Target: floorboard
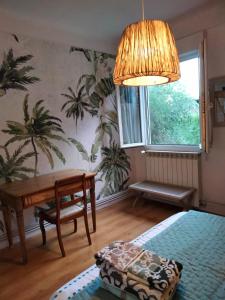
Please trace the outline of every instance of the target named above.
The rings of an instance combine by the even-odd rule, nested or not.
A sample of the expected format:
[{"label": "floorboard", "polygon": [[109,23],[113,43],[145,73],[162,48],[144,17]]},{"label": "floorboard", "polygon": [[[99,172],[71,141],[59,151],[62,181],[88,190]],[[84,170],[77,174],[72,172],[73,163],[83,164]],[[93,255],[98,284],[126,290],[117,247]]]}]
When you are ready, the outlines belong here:
[{"label": "floorboard", "polygon": [[25,300],[48,299],[55,290],[94,263],[94,253],[111,241],[121,239],[129,240],[134,238],[156,224],[179,211],[179,209],[169,205],[148,201],[140,203],[134,208],[132,205],[132,199],[127,199],[107,208],[97,211],[97,232],[91,234],[92,242],[92,246],[88,246],[88,242],[85,233],[83,219],[78,219],[78,230],[76,234],[72,234],[73,228],[73,224],[67,224],[63,226],[63,240],[67,257],[61,258],[55,230],[52,229],[47,232],[47,244],[44,248],[41,244],[41,234],[35,236],[27,240],[27,245],[29,256],[29,260],[28,264],[24,266],[19,264],[19,249],[17,244],[11,249],[4,249],[0,251],[0,300]]}]

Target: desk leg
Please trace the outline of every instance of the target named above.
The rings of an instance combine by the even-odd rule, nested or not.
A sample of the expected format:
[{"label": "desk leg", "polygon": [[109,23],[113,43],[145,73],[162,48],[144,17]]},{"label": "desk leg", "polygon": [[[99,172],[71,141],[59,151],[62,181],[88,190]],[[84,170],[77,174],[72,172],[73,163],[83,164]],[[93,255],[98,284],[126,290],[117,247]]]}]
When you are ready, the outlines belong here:
[{"label": "desk leg", "polygon": [[96,205],[95,190],[95,182],[93,178],[92,180],[90,192],[91,207],[92,213],[93,230],[94,233],[96,230]]},{"label": "desk leg", "polygon": [[21,202],[22,201],[17,201],[17,204],[15,208],[16,212],[17,224],[18,228],[18,232],[20,240],[20,244],[22,257],[22,261],[25,265],[26,264],[28,260],[27,257],[27,253],[25,239],[25,232],[24,223],[23,208]]},{"label": "desk leg", "polygon": [[10,209],[7,205],[7,204],[4,203],[4,201],[2,201],[3,203],[3,215],[5,226],[7,236],[9,245],[10,248],[13,244],[12,232],[11,227],[11,220]]}]

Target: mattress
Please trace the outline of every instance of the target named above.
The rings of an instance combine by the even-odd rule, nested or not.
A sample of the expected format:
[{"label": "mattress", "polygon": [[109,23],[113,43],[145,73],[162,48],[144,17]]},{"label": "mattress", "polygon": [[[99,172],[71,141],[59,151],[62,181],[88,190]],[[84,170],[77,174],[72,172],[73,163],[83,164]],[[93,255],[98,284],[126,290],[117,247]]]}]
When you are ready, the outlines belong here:
[{"label": "mattress", "polygon": [[[98,277],[99,273],[99,269],[94,265],[93,265],[67,283],[61,287],[56,291],[54,293],[50,298],[50,300],[56,299],[59,300],[71,300],[86,286],[92,282]],[[160,223],[156,225],[144,233],[142,234],[132,241],[134,243],[137,245],[142,246],[146,243],[152,238],[156,237],[157,235],[161,233],[168,228],[179,219],[188,212],[181,212],[172,216]]]}]

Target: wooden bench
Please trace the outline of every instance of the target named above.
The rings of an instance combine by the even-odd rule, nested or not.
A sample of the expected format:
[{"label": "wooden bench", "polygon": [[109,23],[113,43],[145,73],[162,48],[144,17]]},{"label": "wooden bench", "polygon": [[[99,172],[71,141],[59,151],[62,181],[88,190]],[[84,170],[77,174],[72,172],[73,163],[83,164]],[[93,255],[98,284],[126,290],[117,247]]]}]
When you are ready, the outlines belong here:
[{"label": "wooden bench", "polygon": [[173,185],[161,183],[146,181],[142,181],[144,182],[139,182],[131,185],[130,184],[129,189],[139,192],[133,204],[133,206],[135,206],[139,198],[142,197],[144,193],[145,193],[149,194],[152,199],[159,200],[170,201],[172,200],[174,204],[177,203],[181,204],[184,208],[185,209],[190,209],[191,207],[191,203],[192,197],[195,191],[195,189],[191,187],[184,187]]}]

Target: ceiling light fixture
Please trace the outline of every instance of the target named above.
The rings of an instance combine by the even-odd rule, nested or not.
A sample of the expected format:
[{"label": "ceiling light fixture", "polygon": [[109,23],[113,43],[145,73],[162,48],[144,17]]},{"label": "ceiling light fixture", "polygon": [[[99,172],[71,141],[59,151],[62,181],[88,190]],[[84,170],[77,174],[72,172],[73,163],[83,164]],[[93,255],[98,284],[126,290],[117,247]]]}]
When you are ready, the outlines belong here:
[{"label": "ceiling light fixture", "polygon": [[113,78],[116,85],[138,86],[142,86],[163,84],[175,81],[180,78],[180,70],[178,54],[174,37],[167,22],[159,20],[145,20],[144,15],[144,0],[142,0],[142,20],[136,23],[132,23],[126,27],[122,35],[118,48]]}]

